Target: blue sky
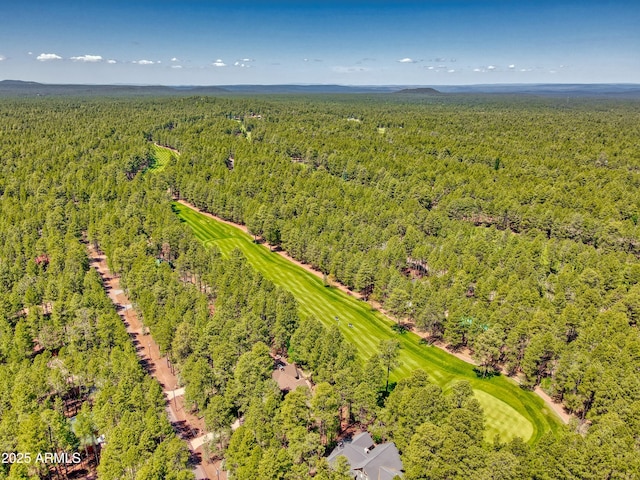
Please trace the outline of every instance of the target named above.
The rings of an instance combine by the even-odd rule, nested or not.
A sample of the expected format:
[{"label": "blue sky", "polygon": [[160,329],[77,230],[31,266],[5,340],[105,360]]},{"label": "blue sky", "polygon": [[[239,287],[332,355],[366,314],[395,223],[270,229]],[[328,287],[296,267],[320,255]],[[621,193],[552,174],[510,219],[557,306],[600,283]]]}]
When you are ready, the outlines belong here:
[{"label": "blue sky", "polygon": [[640,82],[640,1],[495,0],[491,1],[311,1],[162,1],[36,1],[4,2],[0,15],[0,79],[30,80],[48,83],[115,83],[193,85],[310,83],[361,85],[444,85],[498,83],[565,83]]}]

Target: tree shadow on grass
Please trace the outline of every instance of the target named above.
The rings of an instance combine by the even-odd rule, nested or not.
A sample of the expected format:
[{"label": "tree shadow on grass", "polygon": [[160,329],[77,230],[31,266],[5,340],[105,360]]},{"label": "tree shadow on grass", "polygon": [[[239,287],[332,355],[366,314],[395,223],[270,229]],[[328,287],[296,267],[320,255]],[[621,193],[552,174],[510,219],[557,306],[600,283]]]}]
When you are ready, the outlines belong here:
[{"label": "tree shadow on grass", "polygon": [[489,369],[485,371],[482,367],[477,366],[473,368],[473,370],[477,377],[483,379],[489,379],[502,376],[501,372],[495,369]]},{"label": "tree shadow on grass", "polygon": [[411,330],[410,325],[409,324],[401,323],[397,323],[399,324],[395,324],[391,327],[393,331],[399,334],[405,334],[409,331]]}]

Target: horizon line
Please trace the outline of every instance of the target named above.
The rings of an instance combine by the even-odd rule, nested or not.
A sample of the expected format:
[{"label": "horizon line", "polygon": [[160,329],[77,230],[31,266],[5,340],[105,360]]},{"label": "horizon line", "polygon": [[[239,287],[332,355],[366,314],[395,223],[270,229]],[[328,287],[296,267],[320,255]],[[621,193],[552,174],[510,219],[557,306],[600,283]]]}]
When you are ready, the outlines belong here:
[{"label": "horizon line", "polygon": [[371,88],[382,87],[413,88],[460,87],[515,86],[601,86],[605,85],[616,86],[629,86],[640,87],[640,83],[626,82],[553,82],[507,83],[503,82],[489,83],[457,84],[357,84],[323,83],[248,83],[208,84],[178,84],[144,83],[50,83],[27,80],[11,79],[7,78],[0,81],[0,83],[14,82],[18,83],[33,84],[49,86],[123,86],[146,87],[188,87],[192,88],[203,87],[225,87],[248,86],[270,87],[275,86],[300,86],[304,87],[321,86],[329,86]]}]

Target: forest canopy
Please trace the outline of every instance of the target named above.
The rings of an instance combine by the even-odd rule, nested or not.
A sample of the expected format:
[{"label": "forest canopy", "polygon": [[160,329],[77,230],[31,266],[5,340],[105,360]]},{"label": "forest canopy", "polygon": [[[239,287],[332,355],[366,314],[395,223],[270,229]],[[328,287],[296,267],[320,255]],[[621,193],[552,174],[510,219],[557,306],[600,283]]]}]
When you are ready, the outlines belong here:
[{"label": "forest canopy", "polygon": [[[402,454],[407,478],[493,478],[568,478],[632,477],[640,474],[640,340],[637,329],[640,318],[640,150],[640,105],[637,101],[540,99],[528,97],[318,95],[100,99],[0,99],[0,451],[80,448],[80,434],[71,429],[65,404],[77,399],[87,433],[107,436],[98,471],[103,478],[188,478],[186,445],[177,439],[166,416],[161,388],[142,371],[125,331],[87,259],[86,242],[100,246],[154,338],[179,371],[187,399],[219,439],[213,447],[239,478],[305,478],[313,471],[318,478],[344,478],[325,463],[324,454],[338,436],[344,407],[350,420],[369,427],[378,440],[394,440]],[[574,415],[574,423],[531,446],[519,440],[487,442],[483,435],[483,412],[464,384],[443,392],[421,371],[387,388],[383,361],[375,354],[365,363],[357,361],[352,345],[313,318],[300,318],[294,298],[253,271],[239,251],[229,258],[201,245],[170,208],[173,196],[246,227],[255,235],[387,309],[396,319],[455,349],[469,349],[485,376],[502,371],[520,379],[524,388],[541,387]],[[283,396],[269,378],[272,352],[290,353],[317,381],[314,391],[297,390]],[[0,478],[36,478],[45,472],[0,464]],[[158,145],[180,153],[159,159]],[[233,418],[243,417],[244,425],[232,432]]]}]

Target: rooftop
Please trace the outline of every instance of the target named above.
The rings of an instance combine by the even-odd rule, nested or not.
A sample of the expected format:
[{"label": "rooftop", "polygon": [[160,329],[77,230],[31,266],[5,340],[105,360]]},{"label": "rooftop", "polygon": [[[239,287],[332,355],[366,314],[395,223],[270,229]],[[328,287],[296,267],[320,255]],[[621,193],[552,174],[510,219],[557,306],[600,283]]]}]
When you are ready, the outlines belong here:
[{"label": "rooftop", "polygon": [[354,437],[351,441],[341,442],[331,453],[328,458],[329,463],[333,463],[341,455],[346,457],[351,467],[351,472],[355,478],[359,479],[374,480],[392,480],[396,475],[402,477],[402,471],[403,467],[399,453],[394,443],[386,443],[376,446],[368,432],[362,432]]}]

